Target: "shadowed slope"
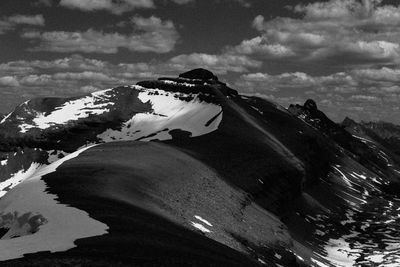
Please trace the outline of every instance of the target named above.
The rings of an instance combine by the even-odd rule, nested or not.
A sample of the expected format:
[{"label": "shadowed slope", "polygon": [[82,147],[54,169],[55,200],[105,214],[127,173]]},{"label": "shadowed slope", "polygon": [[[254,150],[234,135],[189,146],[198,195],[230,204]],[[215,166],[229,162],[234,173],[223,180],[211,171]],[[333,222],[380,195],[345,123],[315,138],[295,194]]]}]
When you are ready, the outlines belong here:
[{"label": "shadowed slope", "polygon": [[[245,193],[223,181],[215,171],[186,154],[166,145],[155,143],[132,143],[121,142],[107,144],[90,149],[74,160],[70,160],[61,166],[56,173],[45,176],[44,180],[49,187],[49,192],[58,195],[60,201],[86,211],[95,219],[104,223],[110,227],[108,235],[78,241],[79,252],[74,249],[64,253],[57,253],[57,258],[62,259],[63,255],[86,255],[82,258],[117,253],[121,263],[140,264],[156,266],[162,262],[166,266],[192,265],[197,266],[249,266],[259,264],[258,259],[273,263],[272,248],[279,250],[281,246],[290,246],[290,238],[285,228],[277,218],[249,200]],[[14,261],[17,266],[26,262],[22,259]],[[247,255],[247,259],[231,249]],[[45,254],[34,259],[46,259]],[[226,246],[218,245],[212,240],[219,242]]]}]

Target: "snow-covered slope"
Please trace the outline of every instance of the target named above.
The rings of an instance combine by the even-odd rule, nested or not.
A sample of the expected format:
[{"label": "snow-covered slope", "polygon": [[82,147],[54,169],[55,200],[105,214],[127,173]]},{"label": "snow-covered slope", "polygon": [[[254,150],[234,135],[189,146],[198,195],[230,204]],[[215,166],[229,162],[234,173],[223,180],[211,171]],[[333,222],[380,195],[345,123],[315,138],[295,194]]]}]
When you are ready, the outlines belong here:
[{"label": "snow-covered slope", "polygon": [[[60,126],[76,121],[80,119],[89,117],[91,115],[99,115],[110,111],[107,107],[111,105],[110,100],[112,93],[109,89],[103,91],[95,92],[88,96],[73,100],[70,100],[55,108],[49,112],[41,112],[33,111],[33,117],[31,122],[24,123],[24,118],[16,117],[17,121],[21,121],[20,128],[20,132],[24,133],[33,128],[44,129]],[[7,118],[1,123],[7,122],[12,115]]]},{"label": "snow-covered slope", "polygon": [[[181,93],[178,95],[159,89],[146,89],[138,87],[140,91],[138,98],[144,103],[151,103],[151,112],[135,114],[131,119],[125,122],[120,129],[116,130],[109,129],[97,136],[101,140],[107,142],[122,140],[139,140],[143,141],[154,140],[165,140],[173,138],[170,132],[176,130],[188,132],[189,136],[198,136],[209,133],[216,130],[222,119],[222,108],[218,105],[202,101],[198,98],[198,94],[185,94]],[[192,100],[185,100],[190,97]]]},{"label": "snow-covered slope", "polygon": [[17,182],[21,183],[11,190],[4,196],[0,198],[0,227],[5,233],[0,240],[0,261],[23,257],[24,254],[45,251],[55,252],[67,250],[76,246],[74,243],[77,239],[106,234],[108,227],[103,223],[97,221],[89,217],[87,213],[81,210],[62,204],[57,201],[57,196],[46,192],[47,189],[42,177],[51,173],[56,172],[57,168],[65,162],[77,156],[90,147],[87,147],[71,154],[47,166],[40,166],[33,164],[26,173],[17,173],[13,179],[13,186]]}]

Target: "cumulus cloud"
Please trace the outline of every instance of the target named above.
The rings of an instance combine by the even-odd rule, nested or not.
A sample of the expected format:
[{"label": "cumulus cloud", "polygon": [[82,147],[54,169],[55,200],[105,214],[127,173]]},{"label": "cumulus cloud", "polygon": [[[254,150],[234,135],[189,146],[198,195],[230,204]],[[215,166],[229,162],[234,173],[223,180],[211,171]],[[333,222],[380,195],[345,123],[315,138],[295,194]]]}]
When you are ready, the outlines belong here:
[{"label": "cumulus cloud", "polygon": [[279,17],[267,21],[262,15],[256,16],[251,25],[260,32],[259,36],[244,41],[232,49],[237,53],[242,54],[263,56],[269,59],[283,58],[287,62],[319,63],[329,65],[338,65],[344,68],[349,66],[375,64],[391,65],[400,63],[400,36],[397,31],[400,26],[400,6],[388,5],[382,5],[382,1],[374,0],[331,0],[323,2],[316,2],[308,4],[301,4],[291,7],[292,12],[297,13],[301,18]]},{"label": "cumulus cloud", "polygon": [[118,1],[108,0],[61,0],[59,4],[61,6],[72,9],[77,9],[83,11],[96,11],[103,10],[111,12],[115,14],[121,14],[130,11],[134,9],[143,8],[154,8],[155,6],[153,0],[122,0]]},{"label": "cumulus cloud", "polygon": [[[258,68],[261,63],[257,61],[249,59],[245,56],[236,57],[229,55],[190,54],[188,55],[179,55],[163,61],[140,62],[134,63],[120,63],[116,64],[109,62],[85,57],[81,55],[74,55],[62,58],[51,60],[22,60],[12,61],[0,64],[0,73],[4,76],[0,76],[0,98],[4,98],[10,95],[18,96],[18,101],[35,97],[46,96],[72,96],[97,90],[109,88],[122,85],[130,85],[142,80],[153,79],[163,76],[170,76],[175,77],[180,73],[194,67],[205,67],[210,69],[221,75],[230,72],[241,72],[247,69]],[[14,102],[14,106],[18,104]]]},{"label": "cumulus cloud", "polygon": [[267,73],[253,73],[241,75],[236,84],[241,90],[253,93],[259,93],[271,91],[280,91],[289,90],[294,93],[293,90],[297,90],[297,93],[302,93],[308,90],[318,91],[320,92],[333,91],[350,92],[355,91],[358,85],[358,81],[354,79],[351,75],[341,72],[325,76],[314,76],[301,72],[294,72],[292,73],[284,73],[277,75],[271,75]]},{"label": "cumulus cloud", "polygon": [[352,71],[352,74],[356,76],[357,78],[361,80],[365,80],[381,82],[397,83],[400,82],[400,69],[395,69],[384,67],[383,68],[377,69],[356,69]]},{"label": "cumulus cloud", "polygon": [[[80,10],[86,12],[103,11],[107,11],[112,13],[118,15],[137,9],[151,9],[156,7],[154,0],[121,0],[117,1],[113,0],[60,0],[59,5],[66,8]],[[182,5],[186,4],[196,1],[194,0],[169,0],[175,4]],[[244,1],[242,0],[236,0],[239,1]]]},{"label": "cumulus cloud", "polygon": [[194,0],[170,0],[173,2],[180,5],[186,4],[196,1]]},{"label": "cumulus cloud", "polygon": [[246,8],[250,8],[252,6],[252,2],[251,4],[250,0],[233,0],[233,1],[238,3],[242,6]]},{"label": "cumulus cloud", "polygon": [[400,37],[398,33],[400,24],[400,6],[397,2],[390,5],[380,0],[326,0],[288,7],[289,11],[293,12],[293,16],[268,19],[261,14],[253,19],[251,26],[259,32],[258,36],[247,39],[234,46],[225,47],[225,53],[238,56],[244,55],[251,59],[262,60],[264,67],[261,72],[243,73],[234,83],[240,91],[259,96],[266,96],[279,103],[286,106],[292,103],[302,103],[308,98],[314,98],[325,112],[335,120],[341,120],[346,114],[358,119],[380,119],[393,121],[395,114],[400,115],[398,105],[400,98]]},{"label": "cumulus cloud", "polygon": [[45,32],[31,31],[23,33],[22,37],[39,43],[39,45],[29,50],[33,51],[66,52],[101,53],[110,54],[117,53],[120,48],[125,48],[131,51],[138,52],[145,52],[166,53],[173,50],[179,38],[179,35],[172,21],[162,21],[160,18],[153,16],[146,18],[136,16],[131,19],[132,34],[122,34],[117,32],[113,33],[108,33],[91,29],[81,32],[75,32],[57,31]]},{"label": "cumulus cloud", "polygon": [[263,93],[263,91],[280,91],[292,89],[297,89],[303,92],[310,90],[317,92],[335,92],[344,93],[363,92],[383,95],[387,92],[391,92],[398,91],[400,80],[400,69],[396,68],[391,68],[384,67],[380,68],[353,69],[346,72],[339,72],[328,75],[315,76],[301,72],[284,73],[275,75],[265,73],[254,73],[242,74],[235,84],[244,91]]},{"label": "cumulus cloud", "polygon": [[269,43],[263,36],[259,36],[249,40],[245,40],[241,42],[238,46],[233,47],[228,50],[234,53],[249,55],[256,55],[268,57],[273,57],[280,58],[284,57],[293,56],[294,52],[289,47],[282,45],[278,43]]},{"label": "cumulus cloud", "polygon": [[97,87],[95,87],[91,85],[85,85],[87,86],[83,86],[79,89],[83,92],[86,93],[90,93],[101,90]]},{"label": "cumulus cloud", "polygon": [[2,76],[4,77],[0,77],[0,85],[10,87],[14,87],[19,86],[19,83],[17,79],[15,78],[17,77],[11,76]]},{"label": "cumulus cloud", "polygon": [[286,106],[293,103],[298,103],[302,104],[306,99],[311,98],[315,99],[324,111],[332,118],[338,121],[342,120],[346,116],[350,116],[355,119],[372,120],[386,120],[393,121],[395,114],[399,115],[399,109],[396,109],[400,100],[400,68],[393,68],[383,67],[381,68],[369,68],[353,69],[343,72],[339,72],[328,75],[312,75],[302,72],[290,72],[272,75],[268,73],[251,73],[243,74],[238,78],[234,84],[239,90],[248,94],[259,96],[263,96]]},{"label": "cumulus cloud", "polygon": [[0,34],[4,34],[6,32],[13,30],[19,25],[41,26],[45,26],[45,20],[43,16],[44,15],[39,14],[35,15],[22,15],[19,14],[11,16],[8,17],[4,17],[0,19]]},{"label": "cumulus cloud", "polygon": [[381,102],[382,100],[382,99],[376,96],[368,95],[352,95],[349,99],[356,102]]},{"label": "cumulus cloud", "polygon": [[251,59],[245,56],[241,56],[228,54],[222,54],[218,55],[199,53],[194,53],[190,54],[186,54],[177,56],[171,59],[170,61],[176,68],[184,70],[185,69],[196,68],[200,67],[207,68],[216,73],[220,74],[224,74],[228,71],[237,72],[244,72],[248,70],[248,68],[256,68],[260,67],[262,63],[259,61]]}]

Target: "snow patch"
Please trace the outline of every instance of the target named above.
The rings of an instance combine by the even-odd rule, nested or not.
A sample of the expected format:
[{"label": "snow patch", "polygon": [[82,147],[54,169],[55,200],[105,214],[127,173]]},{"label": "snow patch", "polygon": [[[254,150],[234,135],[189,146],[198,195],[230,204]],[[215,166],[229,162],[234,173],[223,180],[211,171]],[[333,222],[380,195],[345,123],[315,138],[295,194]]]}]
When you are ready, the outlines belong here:
[{"label": "snow patch", "polygon": [[194,87],[197,85],[195,84],[184,82],[179,82],[179,83],[175,81],[169,80],[162,80],[160,81],[166,84],[176,85],[180,86],[178,85],[189,87]]},{"label": "snow patch", "polygon": [[349,267],[354,266],[358,257],[360,252],[362,252],[360,250],[352,249],[350,248],[350,244],[343,239],[329,239],[328,244],[325,248],[327,255],[326,260],[327,260],[336,266],[341,267]]},{"label": "snow patch", "polygon": [[180,130],[190,132],[192,137],[203,135],[217,130],[219,125],[222,120],[222,108],[217,105],[200,101],[197,94],[186,94],[180,93],[176,96],[189,97],[193,97],[193,100],[182,100],[174,96],[171,92],[155,89],[149,89],[144,90],[138,94],[138,98],[144,103],[151,102],[153,112],[135,114],[130,120],[124,123],[121,130],[115,130],[109,129],[96,137],[105,142],[132,140],[149,141],[153,139],[166,140],[173,138],[168,132],[172,130]]},{"label": "snow patch", "polygon": [[[0,199],[0,216],[6,216],[13,214],[20,216],[27,214],[39,219],[41,224],[37,232],[27,235],[21,236],[17,238],[0,240],[0,261],[23,257],[24,254],[45,251],[55,252],[58,251],[64,251],[75,247],[74,241],[78,239],[107,234],[108,226],[89,217],[87,212],[59,203],[56,195],[47,192],[47,187],[42,178],[45,175],[55,172],[58,167],[66,161],[76,157],[90,147],[86,147],[63,158],[49,165],[39,168],[29,177]],[[22,224],[19,229],[14,227],[12,231],[15,233],[22,232],[26,224]]]},{"label": "snow patch", "polygon": [[91,115],[100,115],[106,112],[109,112],[108,106],[113,105],[108,100],[109,96],[107,92],[113,89],[109,89],[101,91],[95,92],[88,96],[74,100],[69,101],[65,103],[61,106],[56,108],[49,114],[41,113],[37,113],[35,118],[32,120],[32,124],[24,123],[19,125],[20,131],[22,134],[33,128],[47,129],[52,126],[61,125],[66,123],[70,121],[76,121],[76,120],[89,117]]},{"label": "snow patch", "polygon": [[28,170],[20,170],[16,173],[12,174],[10,178],[0,183],[0,198],[4,196],[7,192],[35,173],[39,167],[39,164],[35,163],[32,163]]}]

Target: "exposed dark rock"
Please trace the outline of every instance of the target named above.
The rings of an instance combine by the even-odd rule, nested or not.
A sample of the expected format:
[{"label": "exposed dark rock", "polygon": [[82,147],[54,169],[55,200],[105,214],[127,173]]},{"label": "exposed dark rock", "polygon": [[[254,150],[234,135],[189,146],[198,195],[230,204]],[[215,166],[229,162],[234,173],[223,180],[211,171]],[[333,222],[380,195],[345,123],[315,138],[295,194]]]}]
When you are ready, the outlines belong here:
[{"label": "exposed dark rock", "polygon": [[202,68],[197,68],[199,69],[194,69],[184,73],[180,74],[179,77],[188,79],[192,79],[209,80],[218,81],[218,79],[212,72]]},{"label": "exposed dark rock", "polygon": [[355,121],[348,117],[345,117],[345,118],[341,124],[342,125],[345,127],[357,125],[357,123]]},{"label": "exposed dark rock", "polygon": [[307,110],[313,111],[317,110],[317,106],[315,101],[311,99],[309,99],[305,102],[304,107],[304,108],[309,109]]}]

